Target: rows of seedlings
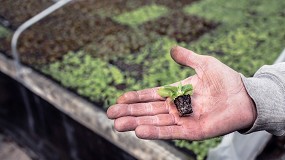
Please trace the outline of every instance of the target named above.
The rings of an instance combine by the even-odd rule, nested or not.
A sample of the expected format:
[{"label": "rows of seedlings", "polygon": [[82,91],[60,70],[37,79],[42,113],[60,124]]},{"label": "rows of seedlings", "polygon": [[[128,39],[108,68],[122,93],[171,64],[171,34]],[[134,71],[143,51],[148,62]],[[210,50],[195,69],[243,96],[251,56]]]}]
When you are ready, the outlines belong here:
[{"label": "rows of seedlings", "polygon": [[[82,48],[96,57],[103,57],[103,58],[132,53],[138,51],[138,49],[149,43],[153,42],[158,37],[153,34],[146,34],[150,28],[143,30],[120,24],[107,15],[117,15],[147,5],[164,4],[160,1],[151,0],[145,1],[124,1],[120,0],[110,1],[75,1],[62,9],[57,11],[29,29],[20,37],[19,50],[23,62],[31,65],[38,64],[44,64],[58,60],[69,51],[76,51]],[[53,3],[49,0],[44,0],[40,1],[28,0],[24,2],[18,0],[16,1],[4,1],[0,7],[0,14],[1,18],[9,22],[10,29],[15,29],[25,21]],[[1,51],[10,54],[10,43],[11,37],[7,37],[6,40],[1,39]],[[176,3],[188,4],[192,2],[180,1]],[[173,4],[169,1],[165,1],[166,5]],[[144,15],[146,12],[142,12]],[[105,15],[102,13],[108,13]],[[155,7],[159,8],[163,7]]]},{"label": "rows of seedlings", "polygon": [[[101,17],[97,15],[87,14],[83,9],[77,8],[71,4],[64,8],[56,12],[44,20],[33,26],[25,32],[23,34],[20,38],[19,49],[20,56],[23,61],[31,65],[36,64],[45,64],[59,59],[66,53],[73,50],[77,50],[98,37],[105,35],[109,35],[126,30],[127,27],[119,24],[113,21],[107,17]],[[4,15],[7,20],[13,24],[17,22],[14,18],[9,19],[10,17],[9,13],[11,13],[11,18],[13,15],[13,10],[11,10]],[[6,53],[10,54],[10,49],[9,45],[11,37],[7,37],[6,44],[2,50],[6,51]],[[23,20],[27,16],[23,10],[19,19]],[[23,7],[25,4],[18,4]],[[6,8],[9,6],[1,6]],[[26,5],[29,6],[29,2]]]},{"label": "rows of seedlings", "polygon": [[195,40],[205,33],[208,32],[213,29],[218,25],[214,23],[195,16],[188,15],[183,12],[177,11],[175,11],[175,12],[168,15],[162,17],[156,20],[147,22],[141,26],[140,27],[140,28],[150,32],[149,33],[149,34],[153,34],[153,32],[162,36],[167,36],[171,38],[176,40],[178,42],[182,42],[189,43],[194,40]]}]

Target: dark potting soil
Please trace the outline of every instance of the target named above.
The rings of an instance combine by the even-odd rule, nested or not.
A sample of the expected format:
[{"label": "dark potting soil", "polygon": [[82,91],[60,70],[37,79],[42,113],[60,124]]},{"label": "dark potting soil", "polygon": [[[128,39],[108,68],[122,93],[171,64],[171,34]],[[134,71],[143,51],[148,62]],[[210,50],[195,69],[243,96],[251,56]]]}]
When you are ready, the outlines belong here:
[{"label": "dark potting soil", "polygon": [[[22,61],[27,64],[38,65],[49,63],[61,59],[63,55],[70,51],[76,51],[82,49],[89,51],[94,57],[107,56],[111,57],[138,51],[142,47],[152,42],[157,38],[151,37],[154,35],[160,36],[165,35],[175,39],[179,42],[183,41],[188,42],[197,38],[214,27],[215,25],[202,19],[200,19],[186,15],[183,13],[175,13],[159,19],[143,24],[140,31],[134,30],[130,27],[116,23],[109,17],[102,15],[101,11],[105,9],[109,12],[111,7],[112,11],[118,9],[118,14],[138,8],[142,6],[155,3],[160,5],[173,6],[177,3],[173,1],[148,0],[144,1],[120,0],[107,0],[103,1],[76,1],[71,3],[47,17],[43,20],[33,26],[21,35],[19,43],[19,51]],[[38,13],[52,4],[51,0],[43,0],[39,1],[31,0],[20,1],[20,0],[13,1],[9,0],[3,1],[1,1],[0,12],[1,17],[9,22],[10,29],[15,29],[25,21]],[[5,53],[10,53],[10,44],[11,36],[5,40],[1,40],[0,50]],[[192,3],[194,0],[179,0],[176,5],[184,5]],[[90,43],[91,46],[85,45]],[[175,25],[173,30],[173,23]]]},{"label": "dark potting soil", "polygon": [[218,24],[211,22],[195,16],[188,15],[184,13],[179,11],[175,11],[175,12],[169,15],[167,15],[156,20],[147,22],[139,27],[148,32],[149,34],[153,34],[153,32],[160,35],[165,36],[165,35],[169,37],[177,40],[177,42],[184,42],[188,43],[199,38],[201,35],[214,29],[218,26]]},{"label": "dark potting soil", "polygon": [[153,42],[158,39],[158,35],[148,35],[147,36],[146,31],[135,29],[125,26],[125,28],[119,32],[107,35],[103,34],[98,34],[98,35],[90,44],[86,44],[82,49],[83,50],[87,53],[92,55],[93,57],[102,59],[107,60],[111,59],[115,57],[124,57],[124,56],[129,54],[133,54],[137,52],[143,47],[148,44]]},{"label": "dark potting soil", "polygon": [[136,64],[132,63],[132,64],[126,62],[122,59],[118,59],[110,61],[110,63],[116,66],[121,70],[124,72],[130,73],[129,74],[128,76],[132,76],[133,77],[137,80],[141,80],[143,76],[143,64]]},{"label": "dark potting soil", "polygon": [[[88,11],[96,4],[90,5],[90,1],[76,1],[63,7],[30,28],[21,35],[19,42],[19,51],[22,61],[28,64],[44,64],[58,60],[69,51],[74,51],[78,50],[98,37],[102,37],[122,31],[126,26],[121,25],[111,20],[111,18],[105,17],[101,17]],[[19,3],[12,1],[5,1],[5,3],[1,3],[1,8],[7,12],[4,13],[0,12],[0,15],[13,25],[12,29],[17,28],[22,23],[39,12],[31,13],[32,6],[36,7],[34,0],[25,0],[27,3]],[[11,37],[8,37],[1,46],[1,50],[10,55],[10,45]],[[43,2],[43,6],[41,9],[47,8]],[[22,10],[20,15],[17,10]],[[20,9],[14,9],[18,7]]]},{"label": "dark potting soil", "polygon": [[179,9],[177,8],[181,9],[185,6],[197,1],[200,1],[198,0],[174,0],[176,1],[170,0],[154,0],[156,4],[164,5],[170,8],[175,9]]},{"label": "dark potting soil", "polygon": [[179,111],[180,115],[181,116],[185,116],[192,113],[193,112],[191,104],[191,99],[190,95],[183,95],[181,96],[177,96],[179,97],[175,98],[174,102],[178,111]]},{"label": "dark potting soil", "polygon": [[[141,7],[145,5],[151,4],[152,0],[135,1],[133,0],[98,0],[93,2],[93,10],[96,6],[97,13],[103,16],[112,16],[120,14],[126,12],[131,11],[137,8]],[[94,4],[95,2],[95,5]]]},{"label": "dark potting soil", "polygon": [[54,3],[52,0],[0,0],[0,15],[7,20],[9,20],[10,24],[11,24],[11,28],[15,29],[24,22],[33,16],[40,12]]},{"label": "dark potting soil", "polygon": [[[43,64],[59,60],[62,56],[70,51],[74,51],[78,50],[85,45],[89,43],[95,39],[100,35],[107,35],[122,31],[126,27],[119,24],[113,21],[109,18],[102,18],[98,16],[94,16],[90,17],[79,12],[70,12],[69,14],[59,15],[48,17],[44,20],[33,26],[22,34],[22,36],[20,37],[18,50],[20,54],[22,61],[28,64]],[[10,43],[11,37],[9,37],[1,50],[5,50],[10,55]]]}]

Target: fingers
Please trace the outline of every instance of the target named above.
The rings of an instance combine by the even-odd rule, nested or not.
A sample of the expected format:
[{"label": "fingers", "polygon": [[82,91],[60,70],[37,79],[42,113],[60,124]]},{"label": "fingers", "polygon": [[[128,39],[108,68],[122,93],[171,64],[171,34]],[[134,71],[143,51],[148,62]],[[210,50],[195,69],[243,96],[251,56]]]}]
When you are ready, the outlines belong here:
[{"label": "fingers", "polygon": [[165,114],[169,112],[169,110],[168,106],[165,101],[160,101],[158,102],[143,103],[127,104],[117,104],[112,106],[107,110],[107,114],[108,118],[113,119],[125,116],[148,116],[160,114]]},{"label": "fingers", "polygon": [[182,122],[178,122],[174,115],[170,114],[162,114],[154,116],[132,117],[123,117],[115,120],[115,124],[114,126],[116,130],[122,132],[127,131],[131,131],[135,130],[135,132],[138,138],[147,139],[182,139],[197,140],[201,140],[211,136],[205,135],[204,130],[199,122],[191,118],[184,117]]},{"label": "fingers", "polygon": [[157,86],[156,88],[144,89],[145,90],[136,91],[132,91],[124,93],[123,95],[118,98],[117,103],[122,104],[127,104],[141,102],[149,102],[154,101],[163,100],[165,99],[158,95],[157,90],[159,89]]},{"label": "fingers", "polygon": [[[124,93],[123,95],[118,98],[117,103],[120,104],[128,104],[146,102],[148,102],[161,101],[166,99],[164,98],[159,95],[158,96],[157,90],[161,87],[154,87],[156,88],[152,88],[136,91],[132,91]],[[185,79],[180,82],[177,82],[170,85],[175,86],[176,86],[180,84],[181,82],[183,85],[187,84],[191,84],[195,86],[196,85],[198,80],[196,76],[192,76],[194,77],[189,77]]]},{"label": "fingers", "polygon": [[114,126],[117,131],[128,131],[135,130],[138,126],[143,125],[148,125],[163,126],[174,125],[175,123],[175,117],[170,114],[162,114],[158,115],[152,116],[132,117],[131,116],[123,117],[119,118],[115,120],[115,124]]},{"label": "fingers", "polygon": [[195,70],[201,66],[201,64],[203,64],[205,60],[204,60],[206,56],[200,55],[197,54],[192,51],[189,50],[179,46],[178,46],[171,48],[171,55],[174,60],[178,63],[182,65],[188,66],[195,69]]},{"label": "fingers", "polygon": [[209,137],[205,137],[204,135],[197,124],[192,124],[192,126],[190,127],[186,127],[182,125],[175,125],[163,126],[143,125],[139,126],[135,129],[135,133],[138,138],[147,139],[178,139],[197,140],[202,140],[206,138],[211,138]]},{"label": "fingers", "polygon": [[186,130],[182,127],[184,126],[173,125],[169,126],[157,126],[145,125],[141,125],[143,126],[138,126],[135,131],[137,137],[144,139],[183,139],[186,137],[184,133],[185,131]]}]

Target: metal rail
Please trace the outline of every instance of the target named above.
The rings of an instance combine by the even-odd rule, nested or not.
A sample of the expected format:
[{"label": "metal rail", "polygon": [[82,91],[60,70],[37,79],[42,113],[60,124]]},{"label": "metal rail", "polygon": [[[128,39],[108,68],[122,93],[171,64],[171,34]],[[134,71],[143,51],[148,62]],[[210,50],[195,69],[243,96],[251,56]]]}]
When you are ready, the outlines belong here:
[{"label": "metal rail", "polygon": [[20,82],[21,80],[21,65],[19,55],[17,48],[18,39],[23,32],[31,26],[47,16],[68,3],[72,1],[73,0],[59,0],[54,4],[41,12],[25,22],[16,30],[12,38],[11,44],[12,54],[13,57],[15,61],[15,65],[17,73],[17,78]]},{"label": "metal rail", "polygon": [[285,47],[284,50],[282,52],[279,56],[274,63],[274,64],[282,62],[285,62]]},{"label": "metal rail", "polygon": [[[56,10],[62,7],[66,4],[72,1],[73,0],[59,0],[59,1],[49,7],[25,22],[20,26],[18,28],[15,32],[12,38],[11,45],[12,55],[14,59],[14,62],[16,74],[15,79],[19,82],[25,85],[25,81],[23,80],[23,76],[21,64],[18,51],[17,49],[17,45],[20,35],[27,29],[31,26],[45,17],[52,13]],[[23,86],[19,86],[19,91],[23,98],[24,106],[26,110],[27,114],[27,118],[29,130],[32,134],[35,130],[34,126],[35,122],[32,115],[32,112],[29,99],[28,99],[26,91]]]}]

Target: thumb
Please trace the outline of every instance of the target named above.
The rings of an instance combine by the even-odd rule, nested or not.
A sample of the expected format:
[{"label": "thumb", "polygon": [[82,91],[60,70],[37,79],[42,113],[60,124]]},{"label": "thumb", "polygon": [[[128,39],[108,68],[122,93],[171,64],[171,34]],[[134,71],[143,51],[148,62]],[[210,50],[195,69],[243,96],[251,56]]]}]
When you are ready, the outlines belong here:
[{"label": "thumb", "polygon": [[197,54],[192,51],[189,50],[185,48],[178,46],[176,46],[172,48],[170,52],[171,52],[171,56],[173,60],[179,64],[186,66],[188,66],[196,70],[197,69],[201,66],[202,63],[204,63],[205,59],[206,56],[200,55]]}]

